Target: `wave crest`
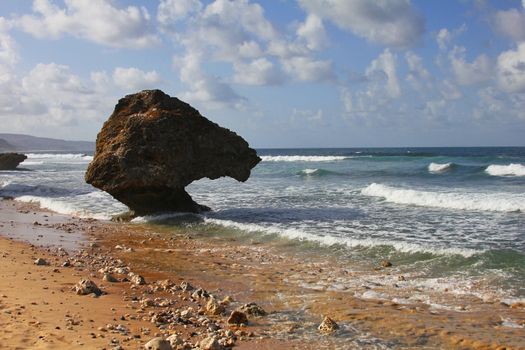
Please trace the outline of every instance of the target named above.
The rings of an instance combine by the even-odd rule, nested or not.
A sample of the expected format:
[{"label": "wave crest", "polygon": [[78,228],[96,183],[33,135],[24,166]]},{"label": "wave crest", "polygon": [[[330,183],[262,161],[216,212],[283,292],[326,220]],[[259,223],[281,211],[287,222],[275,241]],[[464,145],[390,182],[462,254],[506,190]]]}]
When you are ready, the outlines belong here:
[{"label": "wave crest", "polygon": [[508,165],[489,165],[485,170],[485,172],[492,176],[518,176],[520,177],[525,176],[525,166],[521,164],[516,163],[512,163]]},{"label": "wave crest", "polygon": [[76,154],[70,153],[71,154],[49,153],[27,153],[26,156],[30,159],[48,159],[71,160],[82,160],[89,161],[93,160],[93,156],[91,156],[84,154],[80,153]]},{"label": "wave crest", "polygon": [[388,202],[399,204],[412,205],[450,209],[469,210],[478,210],[504,212],[508,212],[525,211],[525,196],[519,194],[497,193],[439,192],[415,190],[411,189],[398,188],[380,184],[373,183],[360,191],[364,195],[383,198]]},{"label": "wave crest", "polygon": [[433,162],[428,165],[428,171],[432,173],[443,173],[448,171],[452,169],[453,165],[453,163],[444,163],[446,164],[434,163]]}]

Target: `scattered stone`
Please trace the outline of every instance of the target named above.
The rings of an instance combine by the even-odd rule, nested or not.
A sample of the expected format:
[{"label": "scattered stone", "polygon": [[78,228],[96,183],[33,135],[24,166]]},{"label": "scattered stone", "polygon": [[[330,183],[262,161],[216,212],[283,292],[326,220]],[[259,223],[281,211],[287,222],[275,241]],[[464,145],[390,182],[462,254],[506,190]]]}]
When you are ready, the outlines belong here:
[{"label": "scattered stone", "polygon": [[176,348],[179,346],[183,345],[184,341],[181,336],[180,336],[177,334],[172,334],[165,340],[169,341],[169,342],[172,347],[172,348]]},{"label": "scattered stone", "polygon": [[207,304],[206,305],[206,310],[208,314],[213,315],[219,315],[225,312],[226,311],[223,305],[219,304],[214,298],[210,298]]},{"label": "scattered stone", "polygon": [[388,260],[384,260],[381,262],[381,266],[385,268],[391,267],[393,266],[391,262]]},{"label": "scattered stone", "polygon": [[322,322],[318,327],[318,329],[320,332],[329,334],[335,332],[339,327],[337,323],[329,317],[325,316]]},{"label": "scattered stone", "polygon": [[240,307],[239,310],[246,313],[248,315],[259,317],[267,315],[266,311],[259,306],[255,303],[249,303]]},{"label": "scattered stone", "polygon": [[171,347],[170,342],[160,337],[156,337],[147,342],[143,347],[147,350],[173,350],[172,345]]},{"label": "scattered stone", "polygon": [[76,294],[81,295],[95,294],[97,296],[101,295],[102,293],[101,289],[98,288],[96,284],[92,281],[88,279],[82,279],[75,285],[74,289],[76,293]]},{"label": "scattered stone", "polygon": [[182,281],[180,285],[181,290],[184,291],[190,291],[194,290],[194,287],[189,283],[185,281]]},{"label": "scattered stone", "polygon": [[203,339],[199,344],[199,348],[203,350],[222,350],[223,348],[219,343],[217,338],[213,336]]},{"label": "scattered stone", "polygon": [[192,298],[196,300],[201,299],[206,299],[210,297],[209,293],[203,289],[201,288],[199,288],[193,292],[192,297]]},{"label": "scattered stone", "polygon": [[143,276],[136,274],[130,274],[130,279],[131,283],[132,283],[136,285],[145,285],[146,283],[146,282]]},{"label": "scattered stone", "polygon": [[234,301],[232,297],[230,296],[225,296],[223,300],[220,303],[221,305],[226,306],[230,305],[232,301],[233,302]]},{"label": "scattered stone", "polygon": [[118,279],[117,279],[112,275],[108,273],[105,273],[103,277],[103,279],[104,281],[113,283],[118,282]]},{"label": "scattered stone", "polygon": [[233,310],[235,311],[232,311],[228,319],[227,318],[227,323],[231,325],[235,325],[248,324],[248,319],[245,313],[237,310]]},{"label": "scattered stone", "polygon": [[36,265],[43,266],[49,265],[49,264],[46,260],[42,258],[39,258],[34,261],[35,266]]}]

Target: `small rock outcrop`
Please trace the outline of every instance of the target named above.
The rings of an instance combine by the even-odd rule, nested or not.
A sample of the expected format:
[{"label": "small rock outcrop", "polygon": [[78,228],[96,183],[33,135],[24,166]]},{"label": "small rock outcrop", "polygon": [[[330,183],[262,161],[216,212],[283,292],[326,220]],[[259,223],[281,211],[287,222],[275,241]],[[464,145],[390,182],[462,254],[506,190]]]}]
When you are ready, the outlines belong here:
[{"label": "small rock outcrop", "polygon": [[18,165],[24,161],[27,157],[26,155],[18,153],[1,153],[0,156],[0,170],[12,170],[16,169]]},{"label": "small rock outcrop", "polygon": [[210,121],[188,104],[159,90],[146,90],[122,98],[98,135],[94,160],[90,163],[85,176],[86,182],[109,193],[115,198],[128,206],[135,215],[144,215],[166,211],[198,212],[210,209],[194,202],[184,188],[193,181],[204,178],[215,179],[228,176],[243,182],[247,180],[253,167],[261,160],[245,140],[233,132]]}]

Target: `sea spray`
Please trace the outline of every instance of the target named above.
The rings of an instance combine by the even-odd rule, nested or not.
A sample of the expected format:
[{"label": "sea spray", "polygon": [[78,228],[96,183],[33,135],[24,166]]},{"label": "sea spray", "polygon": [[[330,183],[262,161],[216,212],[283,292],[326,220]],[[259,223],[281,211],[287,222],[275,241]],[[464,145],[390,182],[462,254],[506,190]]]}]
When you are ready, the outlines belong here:
[{"label": "sea spray", "polygon": [[489,175],[496,176],[514,176],[521,177],[525,176],[525,165],[513,163],[508,165],[489,165],[485,170]]}]

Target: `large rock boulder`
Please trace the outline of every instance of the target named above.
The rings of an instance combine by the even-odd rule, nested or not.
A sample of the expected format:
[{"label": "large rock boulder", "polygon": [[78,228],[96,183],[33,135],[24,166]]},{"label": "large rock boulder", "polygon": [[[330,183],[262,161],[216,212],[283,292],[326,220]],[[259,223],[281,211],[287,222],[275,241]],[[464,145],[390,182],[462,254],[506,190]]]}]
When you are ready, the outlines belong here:
[{"label": "large rock boulder", "polygon": [[0,170],[12,170],[16,169],[18,165],[24,161],[27,157],[26,155],[17,153],[1,153],[0,156]]},{"label": "large rock boulder", "polygon": [[194,202],[184,188],[193,181],[204,178],[216,179],[226,175],[243,182],[249,178],[251,169],[260,161],[255,150],[251,149],[246,141],[233,132],[210,121],[188,104],[159,90],[146,90],[123,98],[117,104],[113,113],[105,123],[97,138],[95,155],[87,170],[85,178],[88,183],[107,192],[130,208],[135,215],[143,215],[166,211],[198,212],[209,209]]}]

